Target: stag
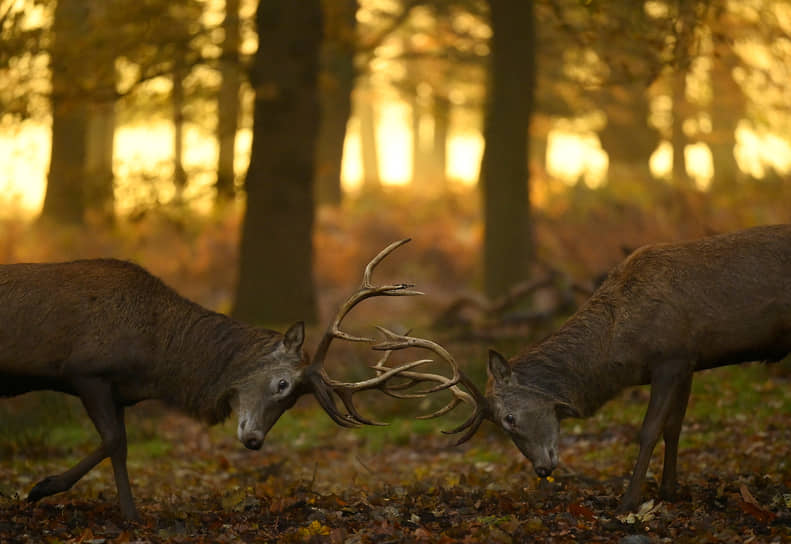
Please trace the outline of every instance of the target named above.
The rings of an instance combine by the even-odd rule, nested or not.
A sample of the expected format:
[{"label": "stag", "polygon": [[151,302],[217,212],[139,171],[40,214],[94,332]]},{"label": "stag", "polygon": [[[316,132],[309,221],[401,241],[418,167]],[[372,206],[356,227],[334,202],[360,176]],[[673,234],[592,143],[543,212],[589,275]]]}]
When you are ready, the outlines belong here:
[{"label": "stag", "polygon": [[[680,432],[690,394],[693,372],[751,361],[778,361],[791,352],[791,224],[759,227],[685,242],[650,245],[637,250],[614,269],[586,303],[553,335],[508,360],[493,349],[489,353],[487,395],[482,394],[463,372],[458,382],[471,393],[449,386],[454,395],[452,403],[432,416],[444,413],[463,401],[475,405],[473,416],[451,433],[464,432],[457,445],[471,438],[484,419],[489,419],[506,431],[521,452],[530,460],[538,477],[549,476],[558,463],[557,445],[561,419],[588,417],[630,385],[651,385],[650,399],[639,435],[639,453],[631,478],[618,509],[622,513],[638,507],[651,455],[661,434],[666,444],[660,496],[672,500],[677,487],[677,456]],[[445,350],[428,341],[388,332],[388,338],[378,349],[398,349],[418,345],[436,351]],[[443,376],[411,371],[401,375],[415,382],[448,383]],[[389,394],[400,394],[391,383]]]},{"label": "stag", "polygon": [[[124,409],[145,399],[158,399],[211,425],[223,421],[236,411],[238,439],[249,449],[259,450],[270,427],[303,395],[312,393],[331,419],[342,427],[378,424],[360,414],[352,397],[361,391],[386,388],[388,380],[427,361],[411,361],[359,382],[344,382],[331,379],[324,370],[326,356],[334,338],[363,343],[372,339],[352,335],[340,329],[343,318],[359,303],[370,297],[419,295],[410,283],[375,286],[370,278],[377,264],[409,239],[392,243],[372,259],[365,268],[361,287],[343,302],[317,346],[312,360],[303,349],[305,330],[300,321],[283,333],[247,325],[188,301],[138,265],[118,260],[85,260],[63,263],[9,264],[0,268],[0,398],[38,390],[51,390],[78,396],[101,437],[101,445],[68,471],[38,481],[27,496],[31,502],[69,489],[104,458],[111,458],[122,516],[129,520],[138,519],[127,472],[127,445]],[[341,411],[334,400],[337,395],[347,411]]]}]

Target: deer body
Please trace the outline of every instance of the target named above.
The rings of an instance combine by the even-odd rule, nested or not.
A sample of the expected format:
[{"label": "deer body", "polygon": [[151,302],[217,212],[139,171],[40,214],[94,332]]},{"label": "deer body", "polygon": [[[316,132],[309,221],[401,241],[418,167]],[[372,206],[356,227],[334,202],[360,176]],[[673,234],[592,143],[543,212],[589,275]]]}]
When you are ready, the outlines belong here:
[{"label": "deer body", "polygon": [[661,495],[672,496],[676,485],[676,461],[679,435],[694,371],[750,361],[778,361],[791,351],[791,225],[765,226],[689,242],[653,245],[638,250],[613,270],[597,291],[561,329],[541,343],[507,361],[496,352],[490,352],[489,373],[488,416],[506,430],[540,476],[547,476],[557,464],[558,421],[566,417],[587,417],[628,386],[651,384],[650,401],[639,436],[640,450],[634,471],[619,510],[630,510],[638,505],[652,451],[661,433],[666,443]]},{"label": "deer body", "polygon": [[[78,396],[101,436],[101,445],[71,469],[38,482],[27,497],[33,501],[68,489],[104,458],[111,458],[122,514],[127,520],[137,517],[127,474],[124,408],[146,399],[158,399],[210,424],[218,423],[237,411],[237,437],[247,448],[257,450],[276,421],[302,394],[312,393],[334,422],[346,427],[373,423],[360,416],[353,404],[352,395],[361,390],[383,388],[391,377],[424,363],[419,361],[388,369],[375,378],[355,383],[335,382],[321,368],[331,341],[336,337],[354,341],[367,341],[339,330],[340,321],[359,302],[370,297],[420,294],[408,284],[372,286],[369,279],[375,266],[391,252],[408,241],[404,239],[385,248],[367,265],[362,287],[345,302],[319,344],[312,362],[303,350],[304,324],[294,323],[284,334],[247,325],[187,300],[136,264],[109,259],[53,263],[0,265],[0,398],[38,390],[53,390]],[[339,395],[349,414],[339,412],[333,394]]]},{"label": "deer body", "polygon": [[212,425],[229,417],[232,407],[239,411],[240,425],[239,439],[250,449],[259,449],[267,431],[293,400],[268,395],[269,383],[255,383],[261,389],[255,397],[245,396],[243,389],[271,373],[270,368],[279,364],[290,367],[289,384],[308,362],[301,348],[303,327],[299,323],[285,336],[274,331],[248,326],[186,300],[138,265],[116,260],[88,260],[65,263],[0,265],[0,392],[0,396],[10,396],[36,390],[49,389],[79,396],[102,438],[103,445],[80,470],[45,479],[34,487],[29,498],[33,500],[68,489],[99,461],[108,456],[113,460],[123,515],[128,518],[136,517],[125,469],[125,447],[124,408],[146,399],[159,399]]},{"label": "deer body", "polygon": [[232,389],[232,383],[259,366],[253,358],[243,357],[248,350],[264,356],[273,352],[283,335],[277,332],[248,326],[206,309],[182,297],[136,264],[116,260],[87,260],[65,263],[0,265],[0,389],[0,393],[8,395],[35,389],[52,389],[54,385],[63,392],[74,393],[73,379],[96,378],[113,385],[115,399],[120,405],[128,406],[146,399],[160,399],[209,423],[218,423],[230,414],[229,399],[222,397]]}]

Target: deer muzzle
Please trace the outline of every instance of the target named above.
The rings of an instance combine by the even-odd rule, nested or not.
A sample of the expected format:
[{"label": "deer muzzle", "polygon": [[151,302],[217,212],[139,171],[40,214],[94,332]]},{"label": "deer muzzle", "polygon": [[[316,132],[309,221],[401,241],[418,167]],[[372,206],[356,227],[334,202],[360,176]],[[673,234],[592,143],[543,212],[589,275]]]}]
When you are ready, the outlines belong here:
[{"label": "deer muzzle", "polygon": [[252,431],[247,433],[242,437],[242,441],[245,447],[252,450],[258,450],[262,447],[264,439],[264,433],[257,431]]},{"label": "deer muzzle", "polygon": [[534,470],[537,475],[542,478],[548,477],[557,466],[558,462],[558,458],[554,448],[540,448],[538,454],[531,458],[533,463]]}]

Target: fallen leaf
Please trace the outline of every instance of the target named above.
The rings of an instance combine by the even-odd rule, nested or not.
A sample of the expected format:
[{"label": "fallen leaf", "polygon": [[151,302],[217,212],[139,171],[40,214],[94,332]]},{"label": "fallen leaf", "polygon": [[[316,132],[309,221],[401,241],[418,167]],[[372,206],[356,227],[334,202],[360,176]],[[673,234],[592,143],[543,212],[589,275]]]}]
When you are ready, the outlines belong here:
[{"label": "fallen leaf", "polygon": [[741,483],[739,487],[741,497],[740,506],[744,512],[752,516],[762,523],[770,523],[777,517],[775,513],[763,507],[749,491],[745,484]]},{"label": "fallen leaf", "polygon": [[595,513],[591,510],[580,503],[576,502],[568,505],[568,511],[574,516],[578,518],[582,518],[590,521],[596,518]]},{"label": "fallen leaf", "polygon": [[314,536],[325,536],[330,535],[332,529],[329,527],[322,524],[317,520],[313,520],[308,526],[298,529],[297,533],[300,538],[304,540],[308,540]]},{"label": "fallen leaf", "polygon": [[657,503],[652,499],[641,504],[637,512],[618,515],[616,518],[625,523],[632,524],[639,522],[644,522],[649,521],[655,517],[656,513],[660,506],[660,503]]},{"label": "fallen leaf", "polygon": [[751,493],[743,482],[739,487],[740,493],[742,498],[744,502],[751,504],[759,508],[763,508],[761,506]]}]

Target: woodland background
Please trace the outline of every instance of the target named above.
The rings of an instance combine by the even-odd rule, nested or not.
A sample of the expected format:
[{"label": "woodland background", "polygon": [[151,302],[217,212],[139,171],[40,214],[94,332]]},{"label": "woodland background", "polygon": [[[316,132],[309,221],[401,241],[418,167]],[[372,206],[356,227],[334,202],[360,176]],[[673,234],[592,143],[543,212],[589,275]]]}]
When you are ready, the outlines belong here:
[{"label": "woodland background", "polygon": [[[426,297],[380,301],[356,310],[351,325],[363,331],[375,323],[415,330],[447,344],[482,385],[486,350],[491,345],[510,355],[559,326],[625,252],[647,242],[675,240],[789,219],[791,2],[778,0],[701,1],[457,0],[174,0],[0,0],[0,263],[114,256],[141,263],[189,298],[244,320],[280,329],[297,319],[311,323],[310,343],[340,300],[358,284],[364,263],[391,240],[414,238],[376,274],[415,281]],[[789,537],[788,378],[783,364],[714,371],[697,380],[681,450],[682,503],[659,506],[632,522],[611,517],[635,451],[633,440],[647,397],[639,388],[591,419],[566,425],[561,472],[555,482],[539,484],[518,452],[491,428],[458,450],[447,450],[439,431],[454,422],[411,422],[424,407],[371,400],[371,410],[393,427],[339,432],[306,398],[274,427],[263,454],[240,451],[230,427],[208,430],[154,404],[132,409],[130,472],[145,523],[129,530],[118,522],[109,470],[93,472],[71,492],[32,507],[20,499],[34,481],[79,457],[94,441],[78,405],[54,395],[30,395],[0,403],[0,541],[188,541],[217,539],[321,541],[614,540],[633,534],[655,541],[770,541]],[[368,352],[341,347],[331,372],[351,377],[364,375]]]}]

